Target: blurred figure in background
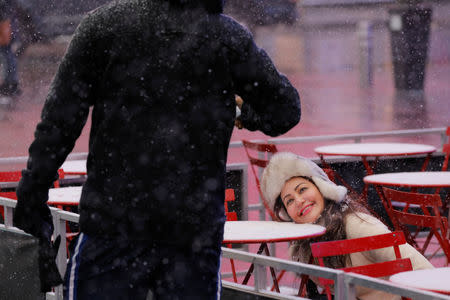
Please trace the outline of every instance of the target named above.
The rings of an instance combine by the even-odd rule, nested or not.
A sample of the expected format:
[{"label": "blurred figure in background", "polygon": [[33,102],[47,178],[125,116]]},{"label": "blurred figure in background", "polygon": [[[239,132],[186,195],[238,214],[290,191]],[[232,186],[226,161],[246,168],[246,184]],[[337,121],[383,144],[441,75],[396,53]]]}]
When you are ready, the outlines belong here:
[{"label": "blurred figure in background", "polygon": [[4,96],[14,96],[20,93],[17,71],[17,59],[12,50],[12,22],[14,10],[11,0],[0,0],[0,54],[2,57],[3,66],[2,64],[2,75],[0,89],[0,94]]},{"label": "blurred figure in background", "polygon": [[37,14],[33,13],[34,9],[32,2],[28,1],[12,0],[0,0],[0,60],[1,64],[0,77],[0,95],[10,98],[20,94],[18,70],[18,58],[31,43],[39,42],[45,40],[45,36],[39,30],[40,18]]}]

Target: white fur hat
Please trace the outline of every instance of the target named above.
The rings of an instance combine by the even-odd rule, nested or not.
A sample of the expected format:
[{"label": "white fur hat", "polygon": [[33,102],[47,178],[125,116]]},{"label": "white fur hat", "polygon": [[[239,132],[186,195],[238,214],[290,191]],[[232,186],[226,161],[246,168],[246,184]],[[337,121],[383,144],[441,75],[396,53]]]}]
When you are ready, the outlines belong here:
[{"label": "white fur hat", "polygon": [[[279,196],[286,181],[294,177],[300,176],[310,178],[318,188],[324,198],[338,202],[339,202],[345,199],[348,190],[343,186],[337,185],[329,179],[327,175],[319,166],[309,159],[287,152],[279,152],[274,154],[266,168],[264,169],[261,180],[261,189],[269,207],[273,210],[276,200]],[[283,210],[280,212],[280,216],[284,219],[290,219]]]}]

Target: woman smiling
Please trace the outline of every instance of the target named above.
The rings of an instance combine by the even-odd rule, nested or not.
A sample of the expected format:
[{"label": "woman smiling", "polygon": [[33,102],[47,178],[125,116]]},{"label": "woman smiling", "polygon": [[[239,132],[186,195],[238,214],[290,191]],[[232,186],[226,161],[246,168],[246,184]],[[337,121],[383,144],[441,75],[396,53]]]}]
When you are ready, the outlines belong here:
[{"label": "woman smiling", "polygon": [[[358,238],[382,234],[390,232],[388,228],[369,211],[366,206],[350,198],[347,194],[347,189],[332,182],[321,168],[311,160],[288,152],[279,152],[273,156],[263,173],[261,183],[262,192],[269,205],[273,210],[278,221],[293,222],[301,224],[314,223],[326,227],[326,233],[319,237],[293,242],[289,248],[291,260],[307,263],[311,262],[311,254],[310,243],[317,242]],[[394,251],[391,247],[346,255],[325,258],[325,266],[332,268],[342,268],[352,266],[358,266],[387,261],[396,259]],[[422,269],[433,268],[430,262],[409,244],[400,245],[400,250],[402,258],[410,258],[413,269]],[[397,296],[378,291],[361,288],[357,289],[357,299],[397,299]],[[319,282],[313,278],[316,283]]]}]

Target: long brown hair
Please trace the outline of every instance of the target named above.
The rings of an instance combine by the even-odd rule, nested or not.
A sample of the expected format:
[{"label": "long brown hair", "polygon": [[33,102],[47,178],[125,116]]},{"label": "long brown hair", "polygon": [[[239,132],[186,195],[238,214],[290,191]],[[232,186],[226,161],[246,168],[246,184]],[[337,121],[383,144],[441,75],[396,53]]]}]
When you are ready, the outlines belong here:
[{"label": "long brown hair", "polygon": [[[345,200],[338,202],[325,198],[324,209],[321,215],[315,223],[326,227],[326,233],[321,236],[309,239],[301,240],[293,242],[290,247],[291,260],[308,263],[310,261],[311,253],[310,244],[316,242],[338,240],[346,239],[345,227],[344,220],[348,214],[362,213],[371,214],[366,205],[355,199],[353,199],[348,196]],[[349,256],[335,256],[324,258],[324,262],[327,267],[334,268],[342,268],[348,265],[350,262]],[[285,207],[280,196],[279,195],[274,205],[274,213],[279,220],[288,222],[293,220],[285,220],[279,215],[282,210],[288,215]],[[309,178],[302,177],[314,183]]]}]

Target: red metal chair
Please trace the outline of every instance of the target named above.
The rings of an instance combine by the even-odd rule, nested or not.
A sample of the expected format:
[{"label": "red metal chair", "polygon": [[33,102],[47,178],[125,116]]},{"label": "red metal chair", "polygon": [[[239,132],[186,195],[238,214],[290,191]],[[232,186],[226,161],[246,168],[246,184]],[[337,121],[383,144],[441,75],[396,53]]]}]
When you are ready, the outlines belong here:
[{"label": "red metal chair", "polygon": [[[14,182],[18,183],[21,179],[22,175],[21,171],[4,171],[0,173],[0,182]],[[0,197],[11,198],[9,199],[17,200],[17,196],[15,191],[2,191],[0,188]],[[60,184],[59,180],[64,179],[65,175],[63,169],[59,169],[58,174],[59,178],[54,183],[54,188],[59,188]],[[67,246],[70,241],[76,234],[76,233],[71,232],[70,228],[68,224],[66,224],[67,236]],[[4,211],[3,207],[0,207],[0,213],[4,219]],[[61,206],[56,206],[60,209],[65,209]]]},{"label": "red metal chair", "polygon": [[[21,175],[21,171],[3,171],[5,172],[0,172],[0,182],[16,182],[20,181]],[[15,191],[2,191],[0,187],[0,197],[3,197],[15,200],[17,200],[17,197]],[[4,219],[4,208],[0,206],[0,213]]]},{"label": "red metal chair", "polygon": [[[317,258],[320,266],[325,267],[324,261],[324,257],[347,255],[353,253],[366,251],[388,247],[393,247],[396,258],[395,260],[377,263],[361,266],[348,267],[339,269],[346,272],[350,272],[373,277],[383,277],[392,275],[399,272],[412,270],[411,262],[409,258],[401,258],[399,246],[406,243],[404,235],[400,230],[395,232],[360,238],[312,243],[311,248],[313,257]],[[334,282],[328,279],[320,278],[321,283],[325,286],[328,299],[331,300],[331,293],[330,286]]]},{"label": "red metal chair", "polygon": [[[442,206],[442,202],[439,194],[424,194],[412,192],[406,192],[394,190],[389,188],[383,187],[383,193],[386,199],[390,204],[395,201],[398,205],[395,207],[405,207],[401,211],[389,204],[390,214],[395,220],[394,225],[396,230],[403,230],[406,235],[411,235],[414,239],[414,245],[423,255],[430,244],[431,239],[434,235],[439,243],[447,259],[447,265],[450,261],[450,243],[447,237],[448,229],[448,221],[446,217],[442,217],[439,210]],[[421,248],[417,242],[418,233],[429,228],[429,232],[425,241]],[[403,225],[409,225],[416,226],[416,230],[412,236],[408,228]],[[416,212],[409,210],[413,206]],[[418,208],[422,211],[417,212]]]},{"label": "red metal chair", "polygon": [[272,219],[276,219],[275,215],[273,211],[269,206],[262,193],[259,179],[263,169],[267,166],[271,156],[277,152],[278,152],[276,145],[259,142],[251,142],[247,140],[242,140],[243,145],[248,158],[250,163],[251,169],[255,179],[257,188],[263,205],[268,213]]},{"label": "red metal chair", "polygon": [[[446,134],[448,137],[447,143],[443,145],[443,147],[442,152],[445,154],[443,163],[442,167],[442,171],[447,171],[448,169],[449,160],[450,156],[450,125],[448,128],[447,126]],[[450,203],[450,193],[447,193],[446,196],[445,200],[443,203],[442,210],[443,212],[447,211],[448,207]],[[438,187],[434,193],[438,194],[440,190]]]},{"label": "red metal chair", "polygon": [[[259,177],[262,173],[262,170],[266,167],[270,160],[271,156],[278,152],[278,150],[275,144],[270,144],[262,142],[251,142],[247,140],[242,140],[244,147],[246,153],[249,160],[252,172],[254,176],[258,192],[260,196],[262,202],[266,210],[272,219],[276,219],[275,214],[271,208],[268,205],[261,190]],[[330,180],[334,181],[334,177],[332,169],[327,168],[323,169],[330,179]],[[308,277],[302,275],[302,282],[299,294],[303,291]],[[285,270],[281,270],[277,277],[277,282],[281,280],[285,273]],[[276,289],[275,284],[271,289],[272,291]]]},{"label": "red metal chair", "polygon": [[[15,182],[19,182],[22,176],[22,175],[21,171],[4,171],[0,172],[0,182],[10,182],[14,183]],[[0,191],[0,196],[17,200],[17,196],[16,196],[15,192],[11,192],[1,191],[1,188]],[[60,169],[59,168],[58,173],[59,178],[54,183],[54,187],[59,189],[60,185],[59,180],[64,179],[65,175],[64,170]]]},{"label": "red metal chair", "polygon": [[[276,219],[275,215],[272,209],[268,206],[267,202],[264,197],[261,190],[259,177],[262,174],[262,170],[266,167],[272,155],[278,152],[277,145],[260,142],[251,142],[247,140],[242,140],[244,147],[246,153],[249,160],[252,172],[254,176],[259,194],[263,204],[265,206],[266,210],[272,219]],[[335,181],[333,170],[328,168],[323,169],[330,179],[330,180]]]},{"label": "red metal chair", "polygon": [[229,221],[236,221],[238,220],[236,212],[230,212],[228,206],[229,202],[235,201],[235,196],[234,189],[226,189],[225,192],[225,210],[226,220]]}]

